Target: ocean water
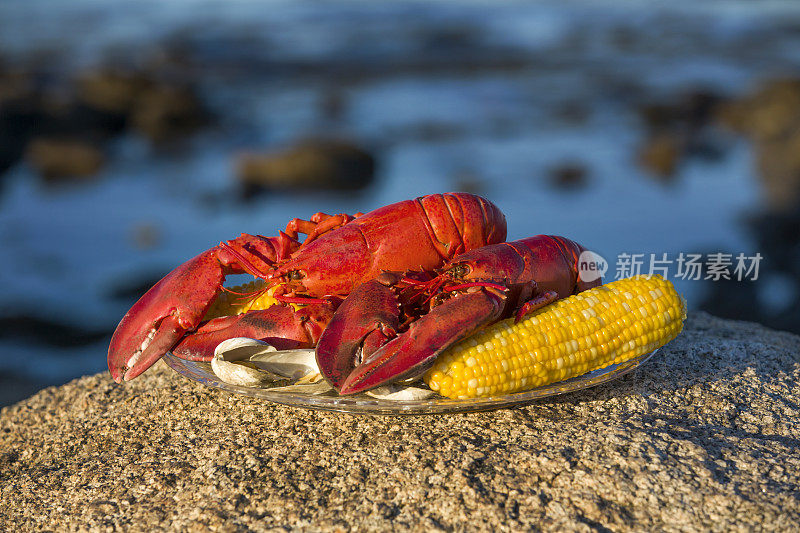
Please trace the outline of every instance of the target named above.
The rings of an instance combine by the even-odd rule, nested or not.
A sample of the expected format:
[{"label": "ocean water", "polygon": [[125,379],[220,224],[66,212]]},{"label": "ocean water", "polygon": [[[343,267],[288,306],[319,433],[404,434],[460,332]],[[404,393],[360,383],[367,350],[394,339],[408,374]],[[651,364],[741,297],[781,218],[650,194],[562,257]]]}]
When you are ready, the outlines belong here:
[{"label": "ocean water", "polygon": [[[715,159],[687,158],[670,184],[654,178],[636,164],[636,151],[646,135],[637,106],[698,90],[733,96],[743,94],[766,78],[799,72],[800,64],[800,4],[789,1],[676,1],[665,7],[636,1],[500,2],[267,2],[240,1],[105,2],[86,0],[6,0],[0,4],[0,56],[12,62],[46,61],[51,71],[67,74],[117,62],[135,65],[162,53],[166,43],[177,43],[191,57],[202,96],[221,119],[219,125],[198,133],[177,153],[154,149],[135,135],[122,136],[111,144],[109,162],[92,183],[46,188],[24,162],[7,171],[0,199],[0,243],[5,261],[0,273],[0,316],[28,315],[92,331],[111,331],[133,300],[111,296],[116,290],[164,272],[202,250],[241,233],[273,234],[291,219],[323,211],[332,213],[364,211],[406,198],[470,187],[498,204],[507,215],[510,240],[544,232],[569,236],[614,262],[621,253],[757,252],[743,220],[764,207],[749,143],[721,132],[722,148]],[[234,155],[242,149],[268,149],[311,136],[346,137],[373,152],[379,163],[377,182],[361,193],[289,192],[268,194],[246,204],[235,200]],[[106,340],[69,348],[13,336],[0,338],[0,373],[47,384],[105,369]],[[587,184],[574,190],[562,190],[549,184],[551,170],[566,164],[586,169]],[[675,281],[691,305],[703,294],[701,283]],[[333,98],[341,108],[332,117],[325,104]],[[154,236],[151,244],[141,245],[142,233]]]}]

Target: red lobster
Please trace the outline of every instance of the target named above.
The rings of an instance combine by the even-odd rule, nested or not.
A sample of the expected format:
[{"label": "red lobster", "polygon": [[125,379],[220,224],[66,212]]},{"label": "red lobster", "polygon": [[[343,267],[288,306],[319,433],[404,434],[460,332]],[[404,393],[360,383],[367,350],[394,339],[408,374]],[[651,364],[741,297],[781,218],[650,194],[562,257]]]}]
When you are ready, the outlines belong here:
[{"label": "red lobster", "polygon": [[[356,217],[318,213],[308,221],[294,218],[277,237],[242,235],[208,250],[176,268],[150,289],[124,316],[111,339],[108,355],[108,366],[113,379],[118,382],[135,378],[170,350],[183,357],[209,360],[217,343],[228,338],[242,336],[268,340],[280,349],[314,345],[327,324],[340,300],[358,286],[387,270],[436,269],[461,252],[504,241],[506,234],[505,218],[499,208],[481,197],[464,193],[427,196],[390,205]],[[274,296],[284,304],[238,316],[211,320],[198,329],[205,314],[221,291],[226,275],[248,273],[266,281],[268,288],[275,288]],[[296,311],[287,303],[306,304]],[[302,243],[297,240],[298,232],[308,235]]]},{"label": "red lobster", "polygon": [[421,375],[442,351],[487,325],[515,314],[518,321],[523,315],[554,301],[601,284],[602,280],[584,281],[579,277],[578,260],[585,247],[563,237],[540,235],[517,241],[497,244],[466,252],[452,259],[437,276],[422,272],[401,274],[388,272],[360,286],[342,303],[319,340],[316,350],[317,361],[323,375],[342,394],[354,394],[394,381]]}]

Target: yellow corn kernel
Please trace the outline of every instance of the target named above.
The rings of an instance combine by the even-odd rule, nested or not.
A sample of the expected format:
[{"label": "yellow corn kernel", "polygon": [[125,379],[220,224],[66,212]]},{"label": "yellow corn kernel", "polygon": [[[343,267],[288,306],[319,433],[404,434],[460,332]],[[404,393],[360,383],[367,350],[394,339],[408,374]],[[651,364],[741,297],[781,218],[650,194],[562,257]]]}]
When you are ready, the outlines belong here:
[{"label": "yellow corn kernel", "polygon": [[[670,282],[659,276],[638,276],[609,283],[559,301],[534,312],[515,325],[512,318],[494,324],[443,352],[423,378],[431,389],[451,398],[466,398],[516,392],[570,378],[648,353],[674,339],[680,332],[686,315],[685,302]],[[490,375],[477,374],[466,376],[460,371],[465,365]],[[481,378],[492,387],[480,387]]]}]

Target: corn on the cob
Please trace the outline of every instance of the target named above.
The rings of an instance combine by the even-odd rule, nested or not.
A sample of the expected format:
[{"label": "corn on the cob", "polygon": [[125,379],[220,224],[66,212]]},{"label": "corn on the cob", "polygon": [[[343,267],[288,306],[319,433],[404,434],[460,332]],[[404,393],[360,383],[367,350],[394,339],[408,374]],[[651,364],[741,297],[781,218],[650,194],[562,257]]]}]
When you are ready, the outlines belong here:
[{"label": "corn on the cob", "polygon": [[685,303],[670,282],[659,276],[640,276],[614,282],[585,291],[540,309],[515,324],[510,318],[489,327],[443,352],[424,377],[424,381],[442,396],[453,398],[467,398],[522,391],[566,379],[650,352],[672,340],[680,333],[685,315]]},{"label": "corn on the cob", "polygon": [[220,293],[205,315],[204,320],[225,316],[236,315],[244,313],[251,310],[258,310],[265,309],[279,303],[272,295],[274,289],[261,292],[266,285],[263,280],[257,279],[248,283],[230,288]]}]

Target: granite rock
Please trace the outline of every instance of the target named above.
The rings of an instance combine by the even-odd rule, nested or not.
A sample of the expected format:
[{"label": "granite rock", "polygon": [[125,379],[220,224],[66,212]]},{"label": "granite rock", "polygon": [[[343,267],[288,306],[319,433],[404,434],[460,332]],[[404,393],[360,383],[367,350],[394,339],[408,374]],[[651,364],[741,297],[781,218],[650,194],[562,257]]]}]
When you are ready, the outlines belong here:
[{"label": "granite rock", "polygon": [[50,388],[0,412],[0,530],[290,530],[440,530],[719,530],[799,530],[800,526],[800,392],[798,385],[800,337],[748,323],[721,320],[702,313],[690,314],[684,333],[634,372],[614,383],[517,408],[484,413],[419,417],[372,417],[319,412],[285,407],[210,389],[175,374],[162,364],[125,386],[115,385],[107,374],[85,377],[58,388]]}]

